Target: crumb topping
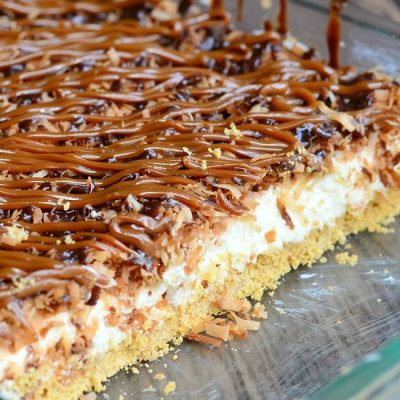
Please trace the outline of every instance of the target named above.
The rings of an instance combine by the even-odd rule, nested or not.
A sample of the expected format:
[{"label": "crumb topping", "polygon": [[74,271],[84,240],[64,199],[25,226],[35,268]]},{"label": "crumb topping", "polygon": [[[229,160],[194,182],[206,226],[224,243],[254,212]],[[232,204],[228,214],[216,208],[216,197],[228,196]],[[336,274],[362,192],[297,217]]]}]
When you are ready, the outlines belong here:
[{"label": "crumb topping", "polygon": [[169,381],[165,386],[163,390],[164,394],[168,396],[176,390],[176,382],[174,381]]},{"label": "crumb topping", "polygon": [[11,225],[13,226],[7,226],[3,227],[3,232],[0,233],[0,243],[1,245],[12,246],[10,247],[15,246],[22,243],[22,242],[27,240],[29,236],[28,233],[23,228],[16,225]]},{"label": "crumb topping", "polygon": [[353,266],[357,264],[358,262],[358,256],[354,254],[353,255],[349,254],[346,250],[346,252],[342,252],[338,253],[335,257],[337,263],[343,265],[348,265]]}]

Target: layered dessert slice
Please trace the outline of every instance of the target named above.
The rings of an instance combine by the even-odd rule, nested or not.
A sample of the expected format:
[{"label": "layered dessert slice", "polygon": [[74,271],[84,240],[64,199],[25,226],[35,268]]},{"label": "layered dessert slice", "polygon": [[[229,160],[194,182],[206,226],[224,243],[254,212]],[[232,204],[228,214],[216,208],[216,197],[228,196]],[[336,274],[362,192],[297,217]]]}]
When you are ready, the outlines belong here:
[{"label": "layered dessert slice", "polygon": [[[351,233],[366,229],[377,229],[400,212],[400,111],[398,83],[375,71],[360,73],[353,67],[339,67],[335,56],[335,42],[331,40],[331,65],[317,58],[315,52],[287,37],[283,15],[277,32],[266,22],[264,31],[250,34],[235,29],[229,15],[216,0],[205,14],[189,1],[127,1],[0,1],[0,133],[0,396],[9,399],[76,399],[86,391],[101,389],[102,382],[126,365],[160,356],[186,336],[196,340],[227,340],[257,326],[250,319],[248,297],[259,300],[265,290],[274,290],[281,276],[302,264],[310,264]],[[231,311],[232,323],[211,322],[209,316],[221,310]],[[330,25],[337,26],[335,7]]]}]

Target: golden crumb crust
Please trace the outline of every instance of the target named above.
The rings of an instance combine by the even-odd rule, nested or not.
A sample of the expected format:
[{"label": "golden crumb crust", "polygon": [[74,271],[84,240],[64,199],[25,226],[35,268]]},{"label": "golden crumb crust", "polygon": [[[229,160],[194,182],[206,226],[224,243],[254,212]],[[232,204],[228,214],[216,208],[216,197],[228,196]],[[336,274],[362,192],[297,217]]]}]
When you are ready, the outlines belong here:
[{"label": "golden crumb crust", "polygon": [[97,356],[82,363],[71,357],[69,367],[74,371],[68,376],[53,376],[54,365],[49,363],[35,370],[33,369],[15,379],[13,388],[27,399],[41,400],[78,399],[83,392],[93,390],[99,391],[103,389],[103,381],[118,372],[122,368],[142,360],[151,360],[166,354],[169,350],[171,343],[178,344],[191,329],[208,315],[217,311],[214,304],[222,296],[229,296],[233,298],[251,297],[257,300],[261,298],[265,290],[275,290],[281,276],[301,265],[310,265],[318,260],[326,250],[333,249],[336,243],[343,242],[349,234],[368,229],[370,231],[381,231],[381,225],[389,222],[400,213],[400,189],[392,189],[385,197],[379,193],[364,211],[356,215],[349,213],[337,220],[335,226],[313,231],[302,243],[287,244],[281,249],[271,251],[259,255],[256,262],[250,265],[241,273],[230,266],[229,277],[222,285],[217,283],[218,267],[214,265],[214,270],[209,275],[207,291],[200,286],[190,303],[178,309],[166,305],[167,317],[163,324],[144,331],[134,332],[131,337],[106,353]]}]

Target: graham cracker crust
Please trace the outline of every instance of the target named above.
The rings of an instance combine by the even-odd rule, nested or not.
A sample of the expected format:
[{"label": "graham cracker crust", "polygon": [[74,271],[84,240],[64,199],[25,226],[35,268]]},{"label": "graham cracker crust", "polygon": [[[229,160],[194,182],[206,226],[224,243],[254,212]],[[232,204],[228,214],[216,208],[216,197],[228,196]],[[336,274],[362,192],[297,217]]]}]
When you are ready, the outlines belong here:
[{"label": "graham cracker crust", "polygon": [[83,362],[73,355],[69,360],[67,366],[75,371],[68,376],[61,374],[53,375],[55,370],[66,367],[49,362],[40,368],[31,370],[16,379],[13,388],[26,399],[67,400],[77,399],[83,392],[93,390],[100,391],[104,388],[103,382],[123,368],[142,360],[151,360],[164,355],[169,351],[171,344],[175,345],[180,343],[193,326],[210,314],[217,312],[213,303],[223,295],[238,298],[250,297],[256,300],[260,300],[265,290],[273,291],[278,287],[280,277],[301,265],[310,265],[315,262],[328,250],[332,250],[337,242],[345,242],[347,235],[365,230],[381,232],[381,225],[391,222],[400,212],[400,189],[393,189],[384,197],[379,193],[364,211],[356,215],[349,213],[337,220],[335,226],[313,231],[303,242],[286,245],[282,248],[259,255],[256,262],[251,264],[242,273],[229,266],[229,277],[222,285],[218,278],[218,264],[212,267],[208,276],[209,288],[206,295],[201,285],[189,304],[179,309],[175,309],[168,305],[166,307],[169,317],[162,326],[149,326],[146,330],[134,332],[130,338],[106,353]]}]

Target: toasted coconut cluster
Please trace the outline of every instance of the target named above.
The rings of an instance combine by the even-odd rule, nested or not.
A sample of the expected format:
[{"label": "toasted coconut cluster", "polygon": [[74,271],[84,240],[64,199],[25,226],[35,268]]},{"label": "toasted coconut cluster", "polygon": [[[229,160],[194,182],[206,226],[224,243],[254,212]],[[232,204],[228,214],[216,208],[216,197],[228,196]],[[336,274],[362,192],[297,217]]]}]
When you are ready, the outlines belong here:
[{"label": "toasted coconut cluster", "polygon": [[258,330],[260,327],[260,321],[257,319],[266,319],[267,315],[264,304],[256,303],[253,307],[248,300],[244,299],[240,300],[231,298],[223,298],[214,304],[220,311],[217,316],[210,316],[196,326],[186,335],[186,339],[214,346],[220,346],[222,343],[235,338],[245,339],[248,335],[248,331]]}]

